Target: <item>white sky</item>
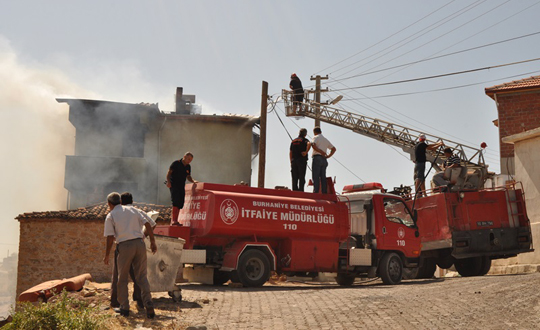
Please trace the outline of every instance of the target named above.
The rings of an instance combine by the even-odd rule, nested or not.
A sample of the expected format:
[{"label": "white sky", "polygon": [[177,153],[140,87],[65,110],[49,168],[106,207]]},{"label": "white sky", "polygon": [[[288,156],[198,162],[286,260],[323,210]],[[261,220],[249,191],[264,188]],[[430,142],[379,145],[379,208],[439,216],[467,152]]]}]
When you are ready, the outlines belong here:
[{"label": "white sky", "polygon": [[[65,198],[40,204],[48,190],[31,190],[41,177],[50,177],[50,168],[41,166],[42,159],[33,159],[32,155],[43,153],[43,141],[20,139],[28,128],[26,114],[52,117],[60,128],[42,123],[46,135],[67,143],[47,142],[47,147],[65,154],[72,143],[66,105],[53,103],[55,97],[91,98],[131,103],[158,102],[163,111],[173,111],[175,87],[182,86],[185,94],[195,94],[205,113],[235,113],[259,116],[262,80],[269,82],[269,93],[276,97],[288,86],[290,74],[296,72],[306,88],[312,86],[310,75],[318,74],[331,76],[322,86],[336,89],[344,86],[331,80],[420,60],[521,36],[540,31],[540,0],[432,1],[428,0],[348,1],[201,1],[156,0],[88,1],[0,0],[0,87],[3,143],[3,164],[22,163],[2,174],[3,231],[0,235],[0,258],[7,249],[16,251],[18,240],[16,215],[24,212],[65,208]],[[540,74],[539,61],[431,80],[323,94],[322,101],[343,93],[345,99],[338,104],[347,110],[393,122],[474,146],[487,142],[486,159],[493,171],[499,172],[498,131],[491,121],[497,118],[496,103],[484,94],[485,87]],[[348,183],[381,182],[387,188],[412,183],[413,164],[403,152],[357,134],[322,123],[323,133],[337,148],[336,158],[329,161],[328,175],[336,176],[338,190]],[[540,34],[413,65],[343,81],[349,87],[409,79],[492,66],[536,58],[540,53]],[[289,138],[274,113],[269,113],[266,186],[290,185],[288,157]],[[291,135],[296,136],[299,127],[313,128],[311,119],[294,120],[284,117],[282,103],[276,108]],[[476,85],[436,92],[353,101],[349,99],[425,91],[468,84]],[[55,190],[63,190],[63,177],[48,185]]]}]

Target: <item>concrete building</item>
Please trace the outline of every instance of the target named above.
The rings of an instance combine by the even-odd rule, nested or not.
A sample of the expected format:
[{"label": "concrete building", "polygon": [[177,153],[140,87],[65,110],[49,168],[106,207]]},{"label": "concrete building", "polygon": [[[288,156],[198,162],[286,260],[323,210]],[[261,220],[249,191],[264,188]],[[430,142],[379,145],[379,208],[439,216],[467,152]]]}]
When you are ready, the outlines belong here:
[{"label": "concrete building", "polygon": [[157,104],[135,104],[83,99],[56,99],[61,103],[67,103],[69,107],[69,119],[76,129],[75,154],[66,158],[65,182],[64,186],[69,192],[68,208],[72,209],[102,202],[108,193],[115,191],[131,191],[136,200],[149,203],[166,205],[170,204],[170,194],[164,183],[169,166],[173,161],[181,158],[185,152],[190,151],[195,155],[192,164],[193,178],[199,181],[229,184],[243,182],[250,183],[252,158],[256,153],[257,135],[253,133],[253,128],[259,121],[258,117],[243,115],[199,115],[200,109],[195,103],[195,95],[182,95],[182,89],[178,87],[176,97],[176,110],[173,114],[160,111]]},{"label": "concrete building", "polygon": [[540,270],[540,251],[537,246],[540,241],[540,101],[540,76],[532,77],[486,88],[486,94],[496,101],[498,113],[498,124],[500,141],[501,163],[501,173],[510,175],[514,180],[522,183],[524,189],[528,215],[530,220],[533,237],[533,244],[536,243],[536,252],[523,254],[507,260],[498,261],[493,265],[508,269],[502,272],[536,271]]}]

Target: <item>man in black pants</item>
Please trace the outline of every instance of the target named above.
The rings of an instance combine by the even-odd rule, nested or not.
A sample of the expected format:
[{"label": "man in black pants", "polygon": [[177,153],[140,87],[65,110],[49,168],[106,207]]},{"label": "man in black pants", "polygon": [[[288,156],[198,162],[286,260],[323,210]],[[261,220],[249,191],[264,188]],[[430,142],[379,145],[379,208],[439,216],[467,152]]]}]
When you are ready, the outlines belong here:
[{"label": "man in black pants", "polygon": [[414,171],[415,191],[419,198],[423,195],[426,196],[425,179],[425,171],[427,158],[426,153],[427,150],[434,150],[439,147],[444,145],[442,141],[429,145],[425,142],[427,137],[422,133],[419,137],[419,141],[415,147],[415,164]]},{"label": "man in black pants", "polygon": [[303,102],[304,94],[304,90],[301,81],[294,72],[291,76],[290,87],[293,92],[294,92],[293,99],[293,111],[296,112],[297,106]]},{"label": "man in black pants", "polygon": [[193,159],[193,155],[191,152],[187,152],[182,159],[174,161],[171,165],[167,174],[167,179],[166,184],[169,189],[170,187],[172,206],[173,204],[171,225],[179,225],[178,217],[180,210],[184,207],[185,193],[185,185],[186,179],[193,183],[197,183],[191,176],[191,168],[190,164]]},{"label": "man in black pants", "polygon": [[305,180],[305,176],[307,165],[308,157],[308,153],[311,147],[310,141],[306,139],[307,131],[305,128],[301,128],[299,134],[299,136],[291,142],[290,149],[291,175],[292,173],[292,187],[293,191],[304,191]]}]

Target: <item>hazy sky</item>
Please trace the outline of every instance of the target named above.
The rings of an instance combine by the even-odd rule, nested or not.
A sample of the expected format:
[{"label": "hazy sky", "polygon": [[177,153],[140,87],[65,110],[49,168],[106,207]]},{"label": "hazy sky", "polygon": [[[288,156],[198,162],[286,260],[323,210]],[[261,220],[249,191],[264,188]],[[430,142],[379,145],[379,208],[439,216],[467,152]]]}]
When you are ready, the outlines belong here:
[{"label": "hazy sky", "polygon": [[[261,81],[266,80],[274,100],[288,87],[290,74],[296,72],[306,87],[311,87],[310,75],[329,75],[323,86],[331,90],[404,80],[493,66],[537,58],[540,53],[540,34],[505,42],[500,42],[540,31],[540,0],[440,1],[424,0],[352,1],[161,1],[80,1],[0,0],[0,104],[3,171],[2,176],[2,231],[0,235],[0,256],[18,247],[18,223],[12,218],[23,212],[66,208],[63,185],[64,155],[72,152],[74,131],[67,119],[67,105],[54,102],[55,97],[90,98],[132,103],[158,101],[162,111],[174,111],[174,88],[182,85],[186,94],[195,94],[205,113],[233,113],[259,115],[261,99]],[[435,79],[326,93],[323,101],[341,94],[345,97],[339,104],[346,110],[393,122],[474,146],[487,142],[486,158],[491,170],[498,172],[498,132],[492,121],[497,118],[496,103],[484,94],[485,87],[540,74],[539,61]],[[387,189],[401,184],[412,185],[413,164],[402,151],[354,133],[322,123],[323,134],[337,147],[336,157],[329,162],[328,175],[336,177],[338,190],[348,183],[381,182]],[[279,102],[274,113],[269,113],[266,186],[290,185],[288,154],[289,138],[275,114],[279,115],[293,138],[300,127],[313,128],[311,119],[296,120],[283,117],[283,104]],[[460,53],[371,74],[364,74],[455,52]],[[497,42],[501,43],[468,51],[461,51]],[[191,166],[197,169],[196,158]],[[356,78],[341,79],[362,74]],[[447,89],[465,85],[469,87]]]}]

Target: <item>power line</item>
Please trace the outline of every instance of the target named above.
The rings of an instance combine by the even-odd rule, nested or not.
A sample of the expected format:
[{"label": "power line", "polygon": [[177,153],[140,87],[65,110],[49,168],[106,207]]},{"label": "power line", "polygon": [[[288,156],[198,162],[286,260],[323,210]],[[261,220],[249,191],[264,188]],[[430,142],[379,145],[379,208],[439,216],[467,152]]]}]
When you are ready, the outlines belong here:
[{"label": "power line", "polygon": [[[411,42],[444,25],[476,7],[477,6],[486,1],[486,0],[478,1],[463,8],[459,10],[428,26],[415,33],[410,36],[399,41],[363,59],[359,60],[344,67],[335,71],[330,73],[331,74],[349,67],[353,65],[366,60],[370,58],[377,56],[375,59],[373,59],[340,75],[343,75],[350,72],[360,68],[372,62],[397,50]],[[377,55],[386,51],[388,51],[378,57]]]},{"label": "power line", "polygon": [[381,43],[402,32],[406,30],[420,22],[433,14],[454,2],[456,1],[454,0],[453,0],[433,11],[427,15],[410,24],[404,28],[401,29],[387,37],[376,43],[340,61],[334,64],[319,71],[319,72],[323,72],[352,58],[376,46]]},{"label": "power line", "polygon": [[[509,19],[530,8],[539,4],[540,2],[539,0],[538,2],[531,5],[506,18],[495,23],[476,33],[449,46],[431,55],[435,55],[443,51],[451,48],[456,45],[461,43],[493,27]],[[372,83],[379,81],[394,74],[403,70],[404,68],[382,77],[376,80],[371,82]],[[491,11],[501,6],[502,6],[502,4],[491,10]],[[485,14],[481,15],[482,16]]]},{"label": "power line", "polygon": [[413,92],[406,93],[392,94],[367,97],[348,99],[344,99],[339,102],[342,102],[357,100],[372,99],[392,97],[427,93],[434,92],[449,90],[457,89],[467,87],[489,83],[502,80],[509,79],[522,76],[531,74],[540,73],[540,70],[535,71],[514,75],[482,82],[468,84],[449,87],[444,88]]},{"label": "power line", "polygon": [[362,76],[368,75],[402,67],[420,63],[454,55],[466,52],[483,48],[495,45],[528,37],[540,34],[540,30],[539,32],[537,32],[508,39],[479,46],[458,51],[438,56],[431,57],[424,59],[390,67],[373,71],[369,71],[355,75],[343,78],[335,79],[335,81],[342,81]]},{"label": "power line", "polygon": [[339,91],[348,90],[359,89],[389,85],[418,81],[438,78],[456,75],[475,72],[499,68],[514,65],[526,63],[540,60],[540,58],[531,59],[522,61],[509,63],[493,66],[479,68],[449,73],[431,76],[410,79],[391,82],[376,84],[366,85],[341,89],[333,89],[334,92]]}]

